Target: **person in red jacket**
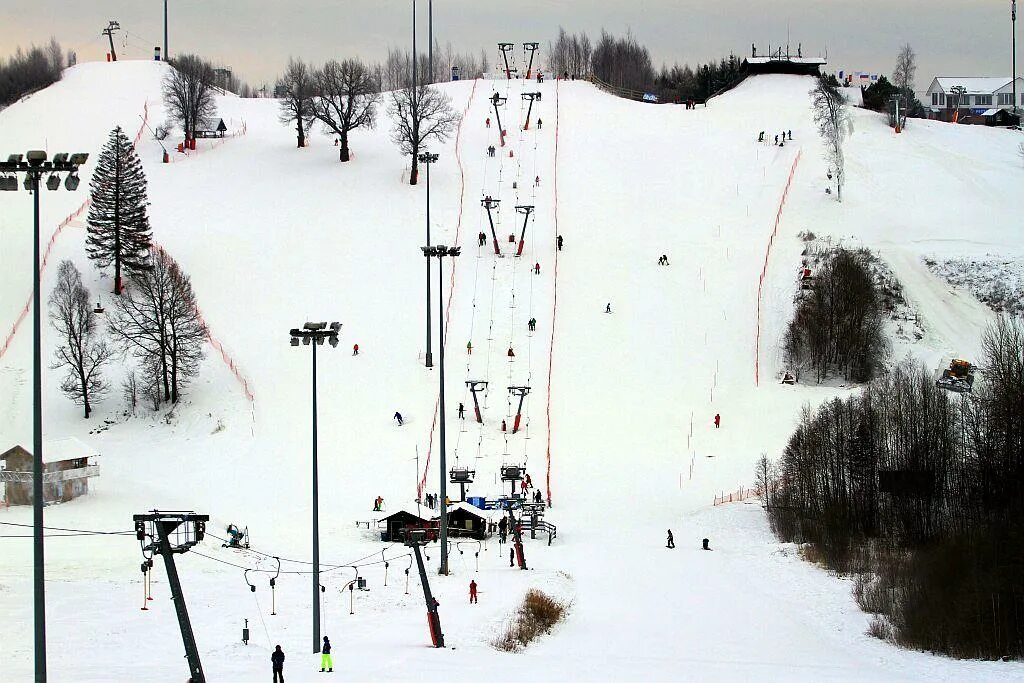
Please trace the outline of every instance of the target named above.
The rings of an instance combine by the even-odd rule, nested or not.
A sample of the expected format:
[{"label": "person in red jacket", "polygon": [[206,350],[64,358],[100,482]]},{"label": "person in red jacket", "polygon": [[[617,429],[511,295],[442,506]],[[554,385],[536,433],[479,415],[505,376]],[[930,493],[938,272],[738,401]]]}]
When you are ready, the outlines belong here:
[{"label": "person in red jacket", "polygon": [[477,586],[475,580],[471,580],[469,587],[469,598],[471,604],[478,603]]},{"label": "person in red jacket", "polygon": [[714,418],[714,424],[716,429],[720,427],[720,414],[716,414]]}]

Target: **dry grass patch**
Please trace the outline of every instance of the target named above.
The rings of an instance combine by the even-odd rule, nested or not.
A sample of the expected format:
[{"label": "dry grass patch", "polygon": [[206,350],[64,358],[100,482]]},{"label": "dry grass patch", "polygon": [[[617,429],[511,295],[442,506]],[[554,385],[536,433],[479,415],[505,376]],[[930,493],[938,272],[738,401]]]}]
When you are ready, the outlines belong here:
[{"label": "dry grass patch", "polygon": [[532,589],[527,592],[522,604],[508,625],[491,643],[496,649],[507,652],[519,652],[531,642],[542,635],[549,633],[556,624],[564,619],[569,609],[569,605],[554,599],[540,590]]}]

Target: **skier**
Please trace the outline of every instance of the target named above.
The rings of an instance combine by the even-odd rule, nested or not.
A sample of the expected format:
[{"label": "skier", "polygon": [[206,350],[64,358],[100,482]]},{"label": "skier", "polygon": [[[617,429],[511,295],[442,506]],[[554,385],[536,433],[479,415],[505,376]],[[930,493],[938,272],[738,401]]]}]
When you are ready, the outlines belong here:
[{"label": "skier", "polygon": [[512,347],[510,346],[507,353],[507,357],[511,359],[515,357],[515,354]]},{"label": "skier", "polygon": [[501,423],[501,431],[506,433],[507,429],[507,425],[505,420],[503,419]]},{"label": "skier", "polygon": [[503,544],[506,542],[507,528],[508,530],[506,517],[502,516],[498,523],[499,539],[499,544]]},{"label": "skier", "polygon": [[277,645],[271,656],[273,677],[273,683],[284,683],[283,672],[283,666],[285,659],[285,654],[280,645]]},{"label": "skier", "polygon": [[465,411],[464,404],[460,402],[458,408],[458,415],[459,419],[464,419],[464,413]]},{"label": "skier", "polygon": [[609,313],[608,314],[612,313],[611,309],[610,302],[606,305],[605,313]]},{"label": "skier", "polygon": [[509,236],[509,240],[507,240],[511,243],[515,243],[515,237],[514,233],[510,233]]},{"label": "skier", "polygon": [[777,135],[775,135],[774,141],[774,145],[776,145],[777,146],[779,142],[779,136]]},{"label": "skier", "polygon": [[666,547],[671,549],[675,549],[674,538],[670,528],[667,532],[667,543]]},{"label": "skier", "polygon": [[705,550],[711,550],[709,546],[709,539],[707,538],[703,538],[702,543],[702,549]]},{"label": "skier", "polygon": [[540,180],[539,175],[536,175],[535,178],[535,186],[539,186],[540,182]]},{"label": "skier", "polygon": [[331,645],[327,636],[323,636],[323,641],[321,663],[321,672],[325,672],[325,666],[328,672],[333,672],[333,664],[331,656]]},{"label": "skier", "polygon": [[561,251],[563,247],[563,237],[560,235],[558,235],[556,240],[557,244],[557,251]]},{"label": "skier", "polygon": [[764,142],[764,138],[765,132],[763,131],[761,131],[759,137],[758,142]]},{"label": "skier", "polygon": [[514,547],[510,547],[509,559],[510,563],[509,567],[514,567],[515,550]]},{"label": "skier", "polygon": [[521,491],[524,498],[528,490],[529,486],[528,482],[524,479],[521,483]]},{"label": "skier", "polygon": [[526,474],[524,480],[525,488],[532,488],[533,484],[532,485],[532,480],[529,474]]},{"label": "skier", "polygon": [[790,130],[788,130],[788,137],[789,141],[792,141],[792,131]]},{"label": "skier", "polygon": [[663,261],[663,265],[667,266],[670,265],[667,255],[663,255],[662,257]]},{"label": "skier", "polygon": [[537,128],[539,131],[542,127],[542,119],[538,118],[537,123]]},{"label": "skier", "polygon": [[715,413],[717,414],[714,417],[714,425],[717,430],[720,426],[720,414]]},{"label": "skier", "polygon": [[469,588],[469,598],[471,604],[478,603],[477,589],[477,585],[474,579],[470,581]]},{"label": "skier", "polygon": [[482,247],[485,243],[486,241],[486,237],[485,233],[481,231],[478,235],[478,245]]},{"label": "skier", "polygon": [[397,420],[399,426],[402,426],[404,423],[401,413],[396,411],[393,417],[393,419]]},{"label": "skier", "polygon": [[471,341],[467,341],[466,350],[467,348],[467,354],[470,355],[472,354],[472,345]]},{"label": "skier", "polygon": [[353,351],[352,355],[355,356],[359,354],[359,346],[357,343],[353,345]]},{"label": "skier", "polygon": [[534,271],[535,275],[539,275],[540,273],[540,266],[539,262],[536,262],[534,267]]},{"label": "skier", "polygon": [[489,117],[488,116],[485,120],[485,124],[486,128],[490,128],[491,124],[491,121]]}]

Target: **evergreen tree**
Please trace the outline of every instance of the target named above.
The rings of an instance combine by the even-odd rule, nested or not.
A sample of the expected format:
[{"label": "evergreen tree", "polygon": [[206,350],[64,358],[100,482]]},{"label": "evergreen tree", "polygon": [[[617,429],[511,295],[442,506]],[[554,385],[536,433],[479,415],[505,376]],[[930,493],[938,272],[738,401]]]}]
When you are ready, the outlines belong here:
[{"label": "evergreen tree", "polygon": [[122,290],[122,269],[133,275],[151,268],[149,255],[151,232],[147,214],[146,181],[141,164],[131,142],[119,126],[111,133],[108,141],[101,152],[91,183],[91,203],[88,220],[87,253],[101,269],[114,264],[114,294],[120,294]]}]

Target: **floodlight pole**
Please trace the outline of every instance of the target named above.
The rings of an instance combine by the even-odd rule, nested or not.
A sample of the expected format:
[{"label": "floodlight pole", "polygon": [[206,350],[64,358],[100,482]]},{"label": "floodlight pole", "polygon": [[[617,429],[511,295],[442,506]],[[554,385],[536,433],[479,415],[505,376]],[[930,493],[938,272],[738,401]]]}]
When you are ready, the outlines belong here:
[{"label": "floodlight pole", "polygon": [[[428,369],[433,366],[431,338],[431,262],[428,257],[426,276],[426,342],[425,365]],[[426,245],[431,247],[430,220],[430,166],[440,158],[438,154],[425,151],[418,156],[419,161],[426,166]]]},{"label": "floodlight pole", "polygon": [[[44,506],[45,502],[43,479],[41,333],[41,259],[40,236],[40,193],[42,175],[49,175],[53,179],[60,173],[69,173],[65,186],[69,192],[77,189],[79,181],[77,175],[80,165],[85,163],[88,155],[83,153],[72,154],[56,153],[51,161],[46,160],[47,154],[42,151],[31,151],[26,154],[11,155],[6,162],[0,161],[0,190],[18,190],[18,174],[25,174],[25,188],[33,193],[33,467],[32,493],[33,511],[33,553],[34,655],[35,683],[47,683],[45,604]],[[49,185],[49,189],[56,189],[60,185]]]},{"label": "floodlight pole", "polygon": [[169,61],[168,42],[168,0],[164,0],[163,6],[164,14],[164,39],[163,44],[164,53],[163,57],[164,61]]},{"label": "floodlight pole", "polygon": [[317,323],[306,322],[302,329],[294,328],[290,330],[291,342],[292,346],[298,346],[300,341],[304,345],[312,345],[312,495],[313,589],[313,653],[320,653],[320,585],[318,503],[318,420],[316,347],[328,340],[332,348],[336,348],[341,324],[333,321],[329,327],[327,322]]},{"label": "floodlight pole", "polygon": [[1016,33],[1015,29],[1016,15],[1016,0],[1011,0],[1011,22],[1012,44],[1012,75],[1013,107],[1013,112],[1018,112],[1018,102],[1016,80]]}]

